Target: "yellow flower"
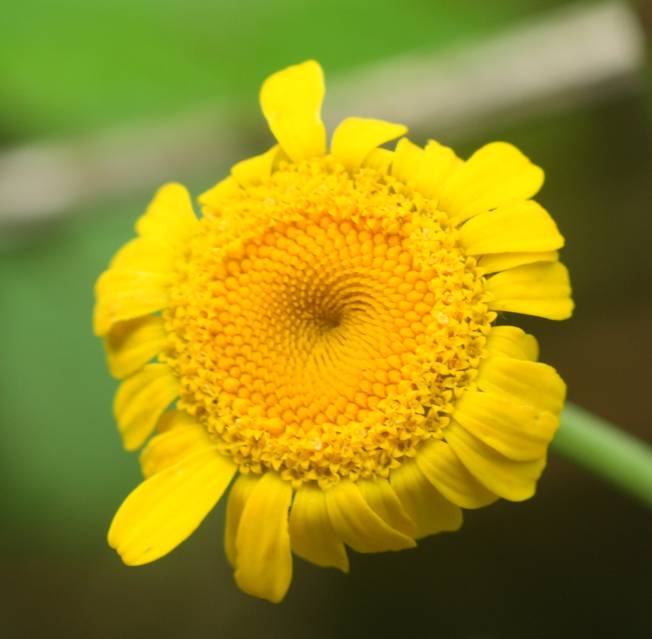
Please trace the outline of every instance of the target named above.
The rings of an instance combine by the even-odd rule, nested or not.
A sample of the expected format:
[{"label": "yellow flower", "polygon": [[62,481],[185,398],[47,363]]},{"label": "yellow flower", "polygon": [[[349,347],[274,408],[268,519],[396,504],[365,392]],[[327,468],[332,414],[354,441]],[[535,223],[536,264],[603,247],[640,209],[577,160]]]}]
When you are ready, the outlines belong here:
[{"label": "yellow flower", "polygon": [[198,220],[184,186],[164,185],[136,226],[138,236],[121,249],[97,282],[94,325],[105,344],[110,370],[122,381],[115,398],[115,416],[127,450],[146,445],[140,457],[145,480],[128,496],[113,519],[108,539],[127,565],[145,564],[165,555],[188,537],[229,488],[224,546],[239,586],[246,592],[278,603],[286,594],[292,575],[292,553],[319,565],[349,570],[345,545],[361,553],[413,548],[416,538],[461,527],[461,508],[477,509],[502,497],[516,502],[533,496],[564,401],[565,385],[553,368],[537,361],[537,341],[517,327],[494,324],[498,310],[564,320],[572,311],[568,273],[556,254],[564,241],[550,215],[532,199],[543,183],[543,172],[514,147],[502,142],[486,145],[465,161],[434,140],[421,149],[402,137],[392,152],[380,146],[405,134],[404,126],[371,119],[348,118],[335,130],[329,152],[320,113],[324,92],[323,73],[317,62],[309,61],[274,74],[262,85],[261,107],[278,144],[262,155],[235,164],[229,176],[199,198],[204,215]]}]

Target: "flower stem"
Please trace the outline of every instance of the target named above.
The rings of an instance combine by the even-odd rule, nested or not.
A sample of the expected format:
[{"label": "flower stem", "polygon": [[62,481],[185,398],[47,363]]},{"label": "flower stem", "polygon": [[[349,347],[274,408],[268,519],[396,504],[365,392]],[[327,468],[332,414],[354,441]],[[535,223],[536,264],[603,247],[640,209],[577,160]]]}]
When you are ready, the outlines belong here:
[{"label": "flower stem", "polygon": [[636,497],[652,508],[652,449],[649,445],[606,421],[568,402],[561,416],[560,426],[553,442],[553,449],[629,494]]}]

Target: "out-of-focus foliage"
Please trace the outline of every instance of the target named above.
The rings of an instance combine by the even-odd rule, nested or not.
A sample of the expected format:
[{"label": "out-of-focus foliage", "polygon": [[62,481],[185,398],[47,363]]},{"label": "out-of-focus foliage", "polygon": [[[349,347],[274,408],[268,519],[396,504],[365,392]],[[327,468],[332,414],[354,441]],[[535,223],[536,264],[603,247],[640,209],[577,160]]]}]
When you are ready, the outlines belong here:
[{"label": "out-of-focus foliage", "polygon": [[391,0],[274,0],[118,0],[86,2],[82,0],[13,0],[3,4],[0,44],[0,131],[10,138],[22,136],[47,136],[91,129],[131,118],[150,117],[211,100],[244,98],[253,106],[260,82],[270,71],[310,57],[318,59],[330,73],[407,51],[438,48],[486,34],[531,13],[566,3],[559,0],[503,0],[496,2],[410,0],[402,3]]}]

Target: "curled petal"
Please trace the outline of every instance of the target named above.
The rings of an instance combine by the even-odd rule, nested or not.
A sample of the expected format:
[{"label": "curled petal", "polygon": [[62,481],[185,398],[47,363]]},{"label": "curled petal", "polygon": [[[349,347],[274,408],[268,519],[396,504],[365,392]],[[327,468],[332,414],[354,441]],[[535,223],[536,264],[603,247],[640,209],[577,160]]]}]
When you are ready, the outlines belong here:
[{"label": "curled petal", "polygon": [[197,221],[188,191],[183,185],[175,183],[169,183],[160,188],[144,214],[137,222],[136,229],[140,236],[170,247],[176,247],[194,232]]},{"label": "curled petal", "polygon": [[409,184],[413,184],[420,172],[424,155],[424,150],[410,141],[406,138],[402,138],[397,144],[394,154],[391,170],[393,176],[405,183]]},{"label": "curled petal", "polygon": [[[173,466],[190,456],[201,451],[214,448],[214,442],[200,424],[190,418],[186,420],[184,424],[155,436],[150,440],[140,455],[141,470],[146,478]],[[181,411],[170,411],[176,413]]]},{"label": "curled petal", "polygon": [[292,576],[292,561],[288,528],[288,513],[292,497],[292,486],[274,473],[268,472],[256,483],[246,501],[241,515],[236,537],[236,558],[235,579],[239,587],[245,592],[277,603],[283,599],[289,587]]},{"label": "curled petal", "polygon": [[462,513],[459,507],[444,498],[427,479],[415,462],[409,460],[393,471],[390,476],[390,481],[404,509],[416,526],[416,539],[444,531],[453,531],[459,529],[462,523]]},{"label": "curled petal", "polygon": [[268,178],[271,174],[274,163],[279,153],[279,147],[276,145],[264,153],[241,161],[232,167],[231,172],[234,179],[242,186],[246,187],[258,184]]},{"label": "curled petal", "polygon": [[536,484],[546,464],[545,456],[532,461],[520,462],[509,459],[498,453],[455,423],[447,428],[446,436],[449,444],[461,461],[476,478],[491,491],[500,496],[511,501],[523,501],[533,496],[536,488]]},{"label": "curled petal", "polygon": [[260,95],[260,99],[262,110],[272,132],[287,155],[295,162],[325,155],[326,151],[326,132],[321,117],[321,108],[325,91],[323,71],[317,62],[311,60],[298,65],[291,66],[268,77],[263,84]]},{"label": "curled petal", "polygon": [[96,302],[93,319],[95,335],[104,336],[119,322],[129,320],[162,310],[168,303],[168,289],[171,278],[171,274],[163,273],[109,269],[102,274],[98,280],[95,288]]},{"label": "curled petal", "polygon": [[415,537],[417,532],[416,526],[414,522],[406,512],[392,486],[387,480],[380,478],[376,478],[372,480],[364,480],[358,481],[358,485],[365,499],[371,508],[387,523],[393,528],[401,532],[409,537]]},{"label": "curled petal", "polygon": [[503,142],[494,142],[484,146],[474,153],[451,177],[442,188],[440,196],[440,207],[461,222],[475,215],[514,201],[529,199],[537,193],[543,184],[544,176],[542,169],[531,163],[527,157],[513,145]]},{"label": "curled petal", "polygon": [[443,441],[431,441],[424,445],[419,451],[416,458],[417,465],[423,474],[446,499],[459,506],[469,509],[475,509],[488,505],[496,500],[497,496],[482,485],[471,475],[448,444]]},{"label": "curled petal", "polygon": [[377,170],[381,173],[386,174],[390,172],[394,156],[394,152],[383,148],[377,148],[370,153],[364,161],[363,166]]},{"label": "curled petal", "polygon": [[477,383],[481,390],[498,394],[511,399],[516,403],[528,404],[543,411],[549,411],[556,415],[561,412],[566,394],[566,385],[553,367],[543,363],[515,359],[507,357],[496,356],[487,359],[480,368]]},{"label": "curled petal", "polygon": [[487,350],[490,355],[497,355],[526,360],[535,361],[538,359],[539,349],[537,340],[534,336],[526,333],[518,327],[504,325],[502,326],[493,326],[489,334],[486,345]]},{"label": "curled petal", "polygon": [[230,490],[228,498],[225,522],[225,532],[224,541],[225,553],[230,564],[235,568],[237,559],[237,550],[236,545],[237,533],[244,508],[259,478],[251,475],[239,475]]},{"label": "curled petal", "polygon": [[352,171],[357,170],[372,151],[384,143],[404,135],[407,131],[407,126],[374,119],[352,117],[344,120],[337,128],[334,133],[331,148],[332,155],[348,169]]},{"label": "curled petal", "polygon": [[179,392],[178,383],[170,368],[163,364],[150,364],[123,382],[119,387],[114,400],[114,413],[126,450],[134,450],[140,447],[152,432],[156,423],[163,412],[177,397]]},{"label": "curled petal", "polygon": [[515,252],[486,254],[479,257],[478,261],[478,265],[485,273],[490,274],[528,264],[532,264],[538,262],[554,262],[559,260],[559,253],[556,251],[545,251],[543,252]]},{"label": "curled petal", "polygon": [[336,567],[345,573],[349,571],[349,563],[345,547],[334,531],[328,512],[325,495],[321,488],[304,486],[296,494],[290,514],[289,529],[292,549],[297,555],[317,565],[325,567]]},{"label": "curled petal", "polygon": [[109,367],[113,376],[119,379],[125,378],[144,366],[150,360],[162,351],[167,339],[162,319],[157,316],[148,315],[116,324],[106,336],[104,342]]},{"label": "curled petal", "polygon": [[416,188],[425,195],[438,201],[443,186],[450,177],[463,165],[463,161],[458,157],[452,149],[441,144],[431,139],[426,146],[416,177]]},{"label": "curled petal", "polygon": [[393,550],[399,550],[416,546],[414,540],[408,536],[390,526],[373,510],[364,498],[358,486],[350,481],[342,481],[326,493],[328,512],[337,536],[353,549],[357,551],[366,553]]},{"label": "curled petal", "polygon": [[508,458],[517,461],[530,461],[544,457],[558,425],[558,417],[549,411],[541,411],[531,406],[492,393],[472,391],[468,390],[456,404],[455,419],[462,427],[484,443]]}]

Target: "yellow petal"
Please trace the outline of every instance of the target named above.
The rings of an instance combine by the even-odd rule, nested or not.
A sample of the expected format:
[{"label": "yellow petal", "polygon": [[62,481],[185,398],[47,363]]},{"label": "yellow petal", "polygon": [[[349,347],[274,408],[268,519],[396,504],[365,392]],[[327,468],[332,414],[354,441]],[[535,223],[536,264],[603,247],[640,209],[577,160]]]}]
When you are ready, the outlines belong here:
[{"label": "yellow petal", "polygon": [[236,560],[235,579],[239,587],[246,593],[277,603],[283,599],[289,587],[292,576],[292,561],[288,528],[288,512],[292,498],[292,489],[291,484],[283,480],[276,473],[268,472],[255,484],[244,506],[236,536]]},{"label": "yellow petal", "polygon": [[199,196],[198,201],[202,205],[204,213],[217,214],[219,215],[224,202],[234,196],[241,194],[242,190],[237,181],[234,177],[230,176],[219,182],[210,189]]},{"label": "yellow petal", "polygon": [[477,382],[478,386],[481,390],[494,393],[508,397],[518,403],[527,404],[543,411],[549,411],[557,415],[561,412],[566,394],[566,385],[553,367],[543,363],[519,360],[511,358],[496,356],[487,359],[480,367]]},{"label": "yellow petal", "polygon": [[538,459],[544,456],[558,426],[558,417],[549,411],[542,411],[523,403],[516,402],[503,396],[488,392],[478,392],[468,390],[456,404],[454,418],[461,426],[484,443],[508,458],[517,461],[529,461]]},{"label": "yellow petal", "polygon": [[550,262],[557,261],[560,254],[556,251],[547,251],[545,252],[533,252],[501,253],[489,254],[481,256],[478,261],[478,265],[485,273],[489,274],[527,264],[531,264],[537,262]]},{"label": "yellow petal", "polygon": [[140,236],[171,247],[176,247],[194,232],[197,221],[189,194],[186,188],[180,184],[170,183],[160,188],[144,214],[136,223],[136,229]]},{"label": "yellow petal", "polygon": [[286,154],[295,162],[325,155],[326,151],[326,132],[321,117],[321,108],[325,91],[323,71],[317,62],[311,60],[298,65],[291,66],[268,77],[263,84],[260,94],[261,108],[273,134]]},{"label": "yellow petal", "polygon": [[566,319],[571,316],[574,305],[572,299],[568,272],[565,266],[558,262],[541,262],[517,267],[503,271],[487,279],[487,290],[493,297],[490,303],[490,309],[498,311],[506,311],[538,316],[556,320]]},{"label": "yellow petal", "polygon": [[244,160],[239,162],[232,167],[231,172],[238,184],[245,187],[258,184],[270,177],[274,163],[279,153],[280,148],[276,145],[264,153]]},{"label": "yellow petal", "polygon": [[134,450],[140,447],[151,433],[157,421],[163,412],[178,396],[179,390],[178,383],[170,368],[163,364],[150,364],[120,384],[114,400],[114,414],[123,439],[123,444],[127,450]]},{"label": "yellow petal", "polygon": [[502,142],[495,142],[478,149],[451,177],[444,185],[440,194],[439,207],[461,221],[475,215],[513,201],[529,199],[537,193],[543,183],[544,177],[543,171],[512,145]]},{"label": "yellow petal", "polygon": [[173,267],[174,250],[168,246],[147,238],[137,238],[128,242],[116,253],[111,262],[110,268],[120,270],[137,271],[159,273],[172,273]]},{"label": "yellow petal", "polygon": [[140,455],[140,461],[142,473],[146,478],[163,471],[175,465],[184,459],[196,453],[207,449],[214,448],[215,444],[203,427],[195,421],[188,420],[185,425],[176,427],[155,436],[150,440]]},{"label": "yellow petal", "polygon": [[136,318],[159,311],[168,305],[168,289],[171,276],[167,274],[109,269],[102,274],[96,284],[95,291],[96,301],[93,320],[95,335],[102,336],[109,332],[116,323]]},{"label": "yellow petal", "polygon": [[415,462],[410,460],[391,472],[390,481],[405,511],[416,526],[416,539],[444,531],[453,531],[459,529],[462,523],[462,513],[459,507],[446,500],[425,477]]},{"label": "yellow petal", "polygon": [[425,147],[425,151],[422,156],[422,161],[416,177],[416,188],[427,197],[438,200],[443,184],[463,165],[463,161],[456,155],[452,149],[441,144],[431,139]]},{"label": "yellow petal", "polygon": [[367,157],[363,164],[363,166],[374,169],[381,173],[389,173],[394,157],[394,152],[383,148],[376,148]]},{"label": "yellow petal", "polygon": [[539,348],[536,338],[517,327],[504,325],[506,326],[493,326],[488,336],[486,346],[489,355],[500,355],[517,359],[523,359],[533,361],[538,360]]},{"label": "yellow petal", "polygon": [[124,378],[141,368],[154,357],[161,352],[167,341],[163,320],[156,316],[148,315],[116,324],[106,336],[104,342],[105,350],[109,367],[112,375],[119,379]]},{"label": "yellow petal", "polygon": [[108,535],[109,545],[117,550],[124,562],[129,565],[139,565],[151,562],[167,554],[185,540],[194,531],[220,498],[231,480],[236,468],[231,461],[209,449],[185,459],[180,463],[145,480],[125,500],[114,517]]},{"label": "yellow petal", "polygon": [[329,516],[337,536],[353,549],[359,552],[371,553],[410,548],[416,545],[413,539],[388,525],[366,502],[358,486],[350,481],[340,481],[336,486],[326,492],[326,499]]},{"label": "yellow petal", "polygon": [[519,462],[508,459],[487,446],[456,423],[451,423],[446,430],[446,438],[451,448],[470,472],[483,484],[490,490],[500,496],[511,501],[522,501],[531,497],[536,489],[536,483],[545,466],[545,457],[533,461]]},{"label": "yellow petal", "polygon": [[331,152],[334,158],[343,164],[348,170],[353,171],[357,170],[372,151],[381,145],[405,134],[407,130],[406,126],[375,119],[351,117],[341,122],[334,133],[331,145]]},{"label": "yellow petal", "polygon": [[329,517],[324,493],[320,488],[304,485],[296,494],[290,514],[289,530],[292,549],[296,555],[319,566],[328,567],[335,567],[346,573],[349,571],[349,563],[345,547],[335,533]]},{"label": "yellow petal", "polygon": [[225,553],[229,562],[234,569],[237,561],[236,543],[237,533],[239,526],[241,517],[246,503],[259,479],[259,476],[240,474],[229,492],[226,514],[224,541]]},{"label": "yellow petal", "polygon": [[156,424],[156,432],[161,434],[177,428],[181,428],[195,425],[196,421],[195,417],[183,410],[173,409],[163,413]]},{"label": "yellow petal", "polygon": [[376,478],[372,480],[361,480],[357,482],[359,488],[368,505],[392,528],[401,532],[406,536],[414,538],[417,532],[416,525],[405,511],[392,486],[387,480],[380,478]]},{"label": "yellow petal", "polygon": [[443,441],[430,441],[419,449],[416,459],[416,463],[423,474],[446,499],[459,506],[469,509],[479,508],[488,505],[496,500],[496,495],[490,492],[473,477],[462,464],[449,445]]},{"label": "yellow petal", "polygon": [[394,152],[394,156],[391,169],[392,175],[404,183],[412,185],[414,184],[421,169],[424,155],[424,150],[413,143],[406,138],[402,138],[397,144]]},{"label": "yellow petal", "polygon": [[534,201],[529,200],[504,205],[494,210],[483,213],[469,219],[459,230],[459,239],[466,252],[471,255],[491,253],[524,252],[544,252],[556,250],[563,246],[564,240],[555,223],[546,210]]}]

